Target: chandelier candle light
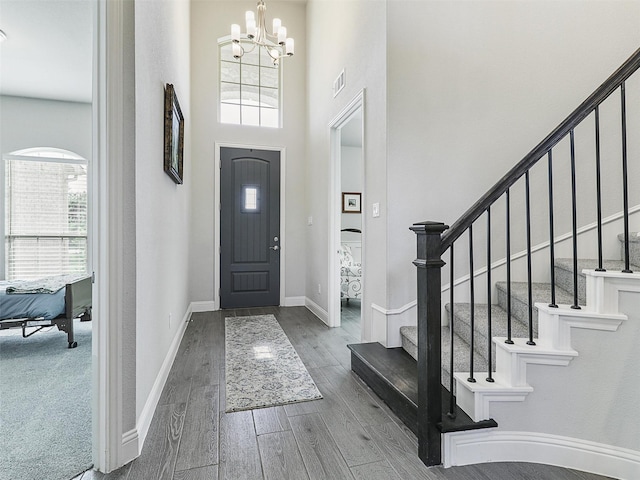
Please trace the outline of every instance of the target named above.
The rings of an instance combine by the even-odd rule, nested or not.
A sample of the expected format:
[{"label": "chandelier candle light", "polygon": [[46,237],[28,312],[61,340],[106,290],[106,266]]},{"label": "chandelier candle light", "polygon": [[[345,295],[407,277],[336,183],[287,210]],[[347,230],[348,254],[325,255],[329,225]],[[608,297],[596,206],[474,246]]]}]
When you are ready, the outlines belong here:
[{"label": "chandelier candle light", "polygon": [[[233,56],[237,59],[241,58],[245,53],[251,52],[257,47],[263,47],[273,61],[273,65],[278,65],[281,58],[293,56],[294,52],[294,38],[287,38],[287,30],[279,18],[274,18],[272,23],[273,27],[272,34],[267,31],[265,20],[266,14],[266,6],[263,0],[259,0],[257,4],[257,22],[253,11],[247,11],[245,16],[246,20],[246,34],[242,35],[240,25],[236,24],[231,24],[231,36],[233,44]],[[241,40],[248,40],[252,42],[251,47],[247,49],[241,44]]]}]

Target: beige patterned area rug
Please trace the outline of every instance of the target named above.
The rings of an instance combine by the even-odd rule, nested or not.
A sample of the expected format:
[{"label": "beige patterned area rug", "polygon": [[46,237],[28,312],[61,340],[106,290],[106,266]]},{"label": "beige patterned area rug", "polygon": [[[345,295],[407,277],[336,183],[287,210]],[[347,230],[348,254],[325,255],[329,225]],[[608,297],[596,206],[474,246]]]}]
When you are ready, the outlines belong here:
[{"label": "beige patterned area rug", "polygon": [[320,399],[322,396],[286,335],[273,315],[259,315],[242,317],[229,317],[225,319],[225,360],[226,382],[226,412],[232,412]]}]

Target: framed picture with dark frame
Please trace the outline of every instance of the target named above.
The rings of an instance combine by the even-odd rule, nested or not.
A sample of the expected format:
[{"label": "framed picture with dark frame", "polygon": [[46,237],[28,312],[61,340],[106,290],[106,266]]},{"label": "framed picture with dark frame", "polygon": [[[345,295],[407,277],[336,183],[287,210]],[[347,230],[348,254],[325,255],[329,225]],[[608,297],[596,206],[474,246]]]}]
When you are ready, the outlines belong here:
[{"label": "framed picture with dark frame", "polygon": [[184,138],[184,119],[181,110],[174,88],[172,84],[166,84],[165,88],[164,145],[164,171],[178,184],[183,184],[183,160]]},{"label": "framed picture with dark frame", "polygon": [[361,213],[361,193],[351,192],[342,192],[342,213]]}]

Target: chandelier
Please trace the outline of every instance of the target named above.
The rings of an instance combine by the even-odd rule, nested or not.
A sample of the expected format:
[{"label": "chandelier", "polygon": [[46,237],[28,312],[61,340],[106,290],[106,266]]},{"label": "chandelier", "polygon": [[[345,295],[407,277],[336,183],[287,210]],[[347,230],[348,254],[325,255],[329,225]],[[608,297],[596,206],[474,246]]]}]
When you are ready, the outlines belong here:
[{"label": "chandelier", "polygon": [[[272,22],[272,33],[268,32],[266,26],[266,6],[263,0],[259,0],[257,4],[257,22],[253,11],[247,11],[245,15],[246,25],[246,33],[242,35],[240,25],[236,24],[231,24],[231,36],[233,44],[233,54],[234,58],[239,59],[246,53],[252,52],[256,47],[260,47],[264,48],[272,60],[274,65],[279,65],[280,59],[294,55],[294,38],[287,38],[287,30],[279,18],[274,18]],[[242,45],[241,40],[246,44],[246,40],[251,41],[251,46],[246,48]]]}]

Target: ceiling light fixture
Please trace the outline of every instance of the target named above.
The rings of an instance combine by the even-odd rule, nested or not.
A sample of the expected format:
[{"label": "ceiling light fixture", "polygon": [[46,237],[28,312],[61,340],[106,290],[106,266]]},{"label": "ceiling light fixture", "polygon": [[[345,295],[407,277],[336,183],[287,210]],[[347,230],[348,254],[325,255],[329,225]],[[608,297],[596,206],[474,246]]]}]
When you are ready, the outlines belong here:
[{"label": "ceiling light fixture", "polygon": [[0,30],[0,43],[1,43],[7,39],[7,36],[4,31]]},{"label": "ceiling light fixture", "polygon": [[[266,6],[263,0],[259,0],[257,4],[257,21],[253,11],[247,11],[245,15],[246,25],[246,33],[242,35],[240,25],[236,24],[231,24],[231,35],[233,43],[233,54],[234,58],[239,59],[246,53],[252,52],[256,47],[260,47],[264,48],[272,60],[274,65],[279,65],[280,59],[294,55],[294,38],[287,38],[287,29],[282,24],[280,18],[274,18],[272,22],[273,32],[269,33],[265,25],[266,21]],[[245,48],[241,43],[248,43],[247,41],[251,42],[251,47]]]}]

